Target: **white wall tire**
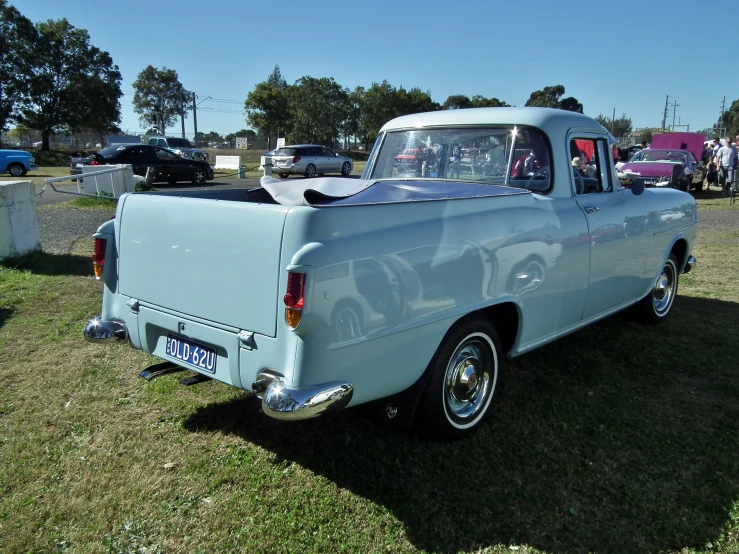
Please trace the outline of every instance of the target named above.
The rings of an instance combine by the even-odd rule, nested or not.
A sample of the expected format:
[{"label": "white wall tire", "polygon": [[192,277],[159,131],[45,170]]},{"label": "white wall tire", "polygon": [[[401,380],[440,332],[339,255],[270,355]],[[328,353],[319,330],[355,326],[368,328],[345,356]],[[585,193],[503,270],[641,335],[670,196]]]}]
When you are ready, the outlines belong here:
[{"label": "white wall tire", "polygon": [[669,316],[677,294],[679,276],[678,263],[675,255],[671,253],[668,257],[651,291],[635,306],[639,319],[646,323],[658,323],[663,321]]},{"label": "white wall tire", "polygon": [[424,433],[435,438],[451,439],[464,437],[475,431],[489,414],[495,390],[499,385],[500,366],[503,356],[500,341],[494,327],[484,317],[472,316],[460,321],[447,333],[430,364],[431,377],[420,401],[417,417]]}]

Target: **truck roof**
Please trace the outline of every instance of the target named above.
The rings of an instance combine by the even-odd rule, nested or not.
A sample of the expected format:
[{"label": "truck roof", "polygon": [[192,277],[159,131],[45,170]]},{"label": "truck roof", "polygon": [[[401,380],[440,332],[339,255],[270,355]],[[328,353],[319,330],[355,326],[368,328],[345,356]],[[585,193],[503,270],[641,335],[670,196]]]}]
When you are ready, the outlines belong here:
[{"label": "truck roof", "polygon": [[527,107],[522,108],[508,107],[498,107],[496,108],[480,108],[460,109],[421,113],[402,116],[391,120],[382,127],[381,131],[442,126],[497,125],[522,125],[536,127],[551,132],[558,130],[566,130],[574,127],[591,129],[598,132],[607,132],[598,122],[586,115],[559,109]]}]

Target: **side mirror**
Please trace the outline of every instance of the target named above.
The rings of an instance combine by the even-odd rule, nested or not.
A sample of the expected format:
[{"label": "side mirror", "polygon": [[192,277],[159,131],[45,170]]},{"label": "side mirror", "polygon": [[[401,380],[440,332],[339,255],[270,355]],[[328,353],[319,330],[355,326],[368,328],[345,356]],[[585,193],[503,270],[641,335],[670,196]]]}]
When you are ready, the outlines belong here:
[{"label": "side mirror", "polygon": [[645,189],[645,185],[643,180],[641,179],[635,179],[632,184],[631,187],[631,191],[634,195],[638,196],[642,194],[643,193]]}]

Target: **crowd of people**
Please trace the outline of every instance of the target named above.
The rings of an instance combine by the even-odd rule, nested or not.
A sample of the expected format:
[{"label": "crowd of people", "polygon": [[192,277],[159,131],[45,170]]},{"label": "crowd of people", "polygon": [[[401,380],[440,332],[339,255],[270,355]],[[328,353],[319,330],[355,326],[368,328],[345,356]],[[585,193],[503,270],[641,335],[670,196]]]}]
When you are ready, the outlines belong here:
[{"label": "crowd of people", "polygon": [[714,139],[710,149],[705,154],[707,162],[707,177],[706,181],[709,188],[713,185],[721,187],[723,196],[730,196],[732,187],[736,192],[737,188],[737,167],[739,164],[739,153],[737,149],[737,143],[739,143],[739,135],[736,135],[736,141],[732,144],[732,138],[727,137],[723,146],[718,139]]}]

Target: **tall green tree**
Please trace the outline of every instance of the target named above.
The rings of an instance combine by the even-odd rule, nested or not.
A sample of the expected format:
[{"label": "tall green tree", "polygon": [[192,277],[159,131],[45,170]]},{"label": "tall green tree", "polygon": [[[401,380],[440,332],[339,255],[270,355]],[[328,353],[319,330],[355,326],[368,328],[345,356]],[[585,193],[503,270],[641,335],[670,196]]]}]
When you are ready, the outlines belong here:
[{"label": "tall green tree", "polygon": [[288,86],[287,82],[283,77],[280,70],[278,65],[276,64],[272,72],[269,76],[266,82],[271,86],[275,87],[281,90],[285,90]]},{"label": "tall green tree", "polygon": [[717,134],[722,132],[727,136],[734,138],[739,132],[739,99],[733,101],[728,110],[724,112],[714,127]]},{"label": "tall green tree", "polygon": [[565,87],[562,85],[557,85],[553,86],[546,86],[544,89],[532,92],[524,106],[543,107],[547,107],[561,109],[579,113],[583,113],[583,105],[573,97],[562,98],[565,93]]},{"label": "tall green tree", "polygon": [[360,113],[358,129],[359,138],[365,145],[365,149],[369,149],[371,143],[375,141],[380,129],[386,122],[400,114],[397,90],[385,80],[381,83],[373,83],[364,93],[360,107]]},{"label": "tall green tree", "polygon": [[476,95],[471,98],[472,107],[478,108],[483,107],[511,107],[508,103],[502,101],[494,97],[488,98],[481,95]]},{"label": "tall green tree", "polygon": [[421,113],[433,111],[437,111],[442,108],[438,103],[434,102],[431,97],[429,92],[424,92],[416,87],[407,91],[401,86],[397,91],[397,112],[395,116],[406,115],[417,113]]},{"label": "tall green tree", "polygon": [[7,0],[0,0],[0,145],[2,145],[2,135],[8,124],[12,119],[16,106],[28,91],[28,80],[31,74],[31,63],[33,46],[36,42],[37,31],[31,21],[20,13],[14,6],[8,5]]},{"label": "tall green tree", "polygon": [[[285,133],[291,120],[289,109],[290,105],[288,96],[290,87],[281,88],[276,78],[275,84],[270,84],[269,80],[257,84],[252,92],[248,94],[244,105],[247,115],[247,123],[265,135],[267,140],[267,147],[272,148],[272,138],[278,136],[279,131]],[[277,72],[280,69],[276,67]],[[274,77],[274,73],[270,77]]]},{"label": "tall green tree", "polygon": [[99,133],[113,128],[120,119],[121,75],[109,54],[90,44],[90,38],[87,30],[76,28],[65,19],[55,21],[50,20],[36,25],[38,35],[33,48],[31,60],[33,71],[28,80],[28,93],[21,103],[19,120],[29,127],[40,130],[42,138],[42,150],[48,150],[51,133],[94,127]]},{"label": "tall green tree", "polygon": [[158,133],[165,134],[167,127],[173,126],[182,113],[186,114],[192,95],[183,87],[175,70],[164,67],[159,69],[149,65],[139,73],[133,84],[134,92],[133,104],[134,112],[138,114],[140,122],[145,126],[152,126]]},{"label": "tall green tree", "polygon": [[442,106],[442,109],[446,110],[455,109],[459,109],[472,108],[473,105],[469,97],[462,95],[450,95],[446,100]]},{"label": "tall green tree", "polygon": [[317,78],[305,76],[296,81],[289,89],[289,93],[291,120],[291,142],[302,141],[327,145],[332,145],[340,136],[343,124],[347,118],[350,109],[349,92],[338,84],[334,79],[329,77]]},{"label": "tall green tree", "polygon": [[633,130],[632,120],[626,117],[625,112],[621,117],[614,119],[601,114],[598,115],[595,119],[615,137],[619,137],[630,134]]}]

